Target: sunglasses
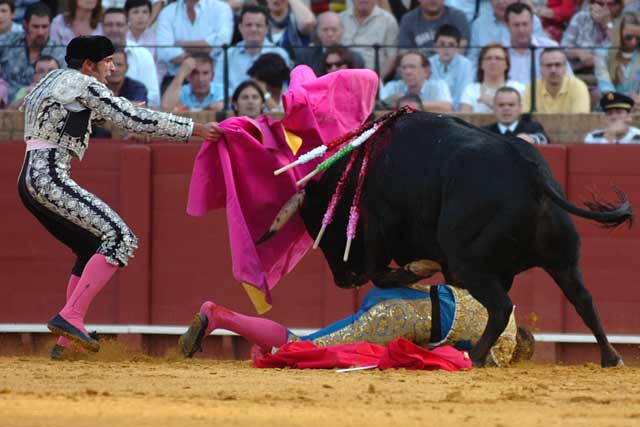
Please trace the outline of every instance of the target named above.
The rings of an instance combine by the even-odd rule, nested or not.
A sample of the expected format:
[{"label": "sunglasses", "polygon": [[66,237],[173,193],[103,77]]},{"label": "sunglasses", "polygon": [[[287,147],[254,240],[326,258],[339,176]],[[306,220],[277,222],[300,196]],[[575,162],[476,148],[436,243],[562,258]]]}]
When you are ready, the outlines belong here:
[{"label": "sunglasses", "polygon": [[623,40],[626,42],[630,42],[634,40],[635,39],[639,44],[640,42],[640,35],[639,35],[628,34],[623,36]]}]

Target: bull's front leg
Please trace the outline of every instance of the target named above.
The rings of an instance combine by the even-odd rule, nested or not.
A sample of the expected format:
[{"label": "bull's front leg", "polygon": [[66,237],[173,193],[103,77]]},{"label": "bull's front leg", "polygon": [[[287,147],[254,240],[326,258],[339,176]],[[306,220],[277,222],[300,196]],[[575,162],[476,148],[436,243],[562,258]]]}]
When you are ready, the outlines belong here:
[{"label": "bull's front leg", "polygon": [[471,295],[487,309],[488,315],[488,321],[481,337],[473,348],[471,349],[470,354],[474,367],[481,367],[485,365],[487,355],[507,326],[510,316],[513,310],[513,304],[503,287],[499,278],[488,275],[464,275],[463,280],[467,289]]}]

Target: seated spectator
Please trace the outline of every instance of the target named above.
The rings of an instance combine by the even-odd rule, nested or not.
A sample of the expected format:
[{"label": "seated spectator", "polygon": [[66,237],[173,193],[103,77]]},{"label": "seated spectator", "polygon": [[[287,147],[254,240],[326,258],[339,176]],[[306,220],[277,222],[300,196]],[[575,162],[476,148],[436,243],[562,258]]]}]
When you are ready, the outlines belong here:
[{"label": "seated spectator", "polygon": [[198,111],[203,110],[220,111],[224,106],[224,100],[221,87],[217,86],[212,83],[214,66],[212,58],[203,51],[183,60],[176,75],[168,86],[162,97],[162,108],[166,111]]},{"label": "seated spectator", "polygon": [[497,90],[494,99],[494,111],[497,122],[485,127],[489,131],[506,136],[518,137],[530,143],[537,144],[548,144],[550,141],[541,124],[530,120],[530,115],[522,115],[521,97],[518,91],[510,87],[502,87]]},{"label": "seated spectator", "polygon": [[248,80],[243,82],[237,87],[232,96],[232,107],[233,111],[236,116],[246,116],[255,119],[264,113],[265,105],[265,98],[261,87],[254,80]]},{"label": "seated spectator", "polygon": [[23,32],[23,27],[19,24],[13,21],[15,14],[16,9],[14,0],[0,0],[0,36],[7,34],[11,32]]},{"label": "seated spectator", "polygon": [[35,70],[32,80],[32,83],[19,89],[16,93],[11,104],[10,108],[17,108],[21,105],[24,98],[43,77],[49,73],[49,72],[60,68],[61,67],[57,59],[49,55],[41,55],[36,61],[34,66]]},{"label": "seated spectator", "polygon": [[405,106],[409,106],[415,110],[419,111],[423,111],[422,102],[419,96],[414,94],[408,94],[399,98],[396,103],[395,107],[396,111]]},{"label": "seated spectator", "polygon": [[[285,61],[288,67],[291,63],[288,53],[283,49],[274,45],[270,41],[266,39],[268,20],[268,16],[266,10],[261,7],[252,5],[244,7],[240,17],[239,29],[244,40],[229,48],[227,53],[228,63],[229,93],[233,93],[239,84],[243,81],[249,78],[247,71],[256,60],[260,56],[265,53],[275,53],[280,55]],[[223,88],[224,66],[223,60],[219,60],[216,64],[215,77],[216,83]]]},{"label": "seated spectator", "polygon": [[103,31],[100,21],[102,13],[102,6],[100,0],[68,0],[66,11],[56,16],[51,23],[51,27],[50,36],[54,43],[59,45],[66,46],[74,37],[86,35],[102,35]]},{"label": "seated spectator", "polygon": [[[333,47],[341,45],[344,29],[339,15],[334,12],[324,12],[317,17],[317,30],[316,34],[318,42],[309,47],[305,48],[296,49],[296,63],[310,66],[316,75],[322,75],[326,73],[325,68],[325,56],[327,49]],[[354,60],[354,68],[364,68],[364,61],[360,55],[350,49],[349,51]]]},{"label": "seated spectator", "polygon": [[141,82],[134,80],[126,76],[128,67],[127,60],[127,54],[121,47],[117,47],[113,55],[113,61],[114,69],[107,78],[107,86],[116,96],[125,98],[131,101],[139,104],[146,105],[147,101],[147,89]]},{"label": "seated spectator", "polygon": [[431,75],[430,63],[426,57],[420,51],[414,50],[409,50],[402,54],[400,58],[400,72],[402,79],[392,81],[384,85],[380,92],[380,96],[381,100],[390,106],[395,105],[398,99],[407,94],[413,94],[419,96],[422,102],[423,109],[426,111],[441,112],[448,112],[452,111],[452,99],[448,86],[444,81],[435,79],[430,79]]},{"label": "seated spectator", "polygon": [[379,50],[379,64],[375,64],[375,52],[373,48],[361,47],[354,47],[353,50],[361,55],[364,60],[365,67],[374,70],[379,70],[379,74],[382,80],[392,78],[396,68],[396,46],[398,42],[398,24],[395,19],[390,13],[376,5],[376,0],[357,0],[353,2],[353,6],[340,14],[344,30],[342,41],[345,46],[356,45],[371,45],[378,44],[384,47]]},{"label": "seated spectator", "polygon": [[283,112],[282,99],[282,94],[286,92],[290,74],[290,70],[283,58],[279,55],[275,53],[265,53],[258,58],[247,71],[247,75],[260,86],[264,94],[266,112]]},{"label": "seated spectator", "polygon": [[157,107],[160,105],[160,88],[157,71],[153,57],[149,50],[139,45],[135,42],[127,39],[128,28],[127,21],[127,16],[124,9],[110,8],[105,11],[103,18],[103,23],[104,35],[110,39],[116,47],[123,47],[127,55],[128,68],[127,77],[137,81],[143,83],[147,89],[148,106]]},{"label": "seated spectator", "polygon": [[323,75],[340,69],[346,69],[361,68],[356,65],[356,60],[354,57],[354,52],[349,49],[342,47],[331,47],[326,49],[323,59],[323,66],[319,75]]},{"label": "seated spectator", "polygon": [[461,34],[461,39],[460,46],[467,47],[470,37],[470,29],[469,24],[464,13],[457,9],[444,5],[444,0],[419,0],[420,7],[410,11],[404,15],[400,23],[399,40],[399,46],[402,48],[424,48],[428,57],[434,53],[433,47],[435,43],[435,35],[438,28],[445,24],[451,25],[457,28]]},{"label": "seated spectator", "polygon": [[636,105],[640,100],[640,13],[628,12],[623,14],[612,30],[611,46],[598,52],[595,59],[595,72],[599,91],[603,93],[616,92],[624,94],[633,98]]},{"label": "seated spectator", "polygon": [[158,57],[167,69],[167,74],[165,78],[168,82],[176,73],[182,61],[196,52],[210,53],[215,60],[221,51],[220,46],[231,43],[234,21],[232,9],[227,2],[219,0],[206,0],[184,1],[179,0],[168,4],[163,8],[158,17],[156,27],[157,45],[162,46],[175,46],[158,48]]},{"label": "seated spectator", "polygon": [[292,55],[295,47],[305,47],[309,45],[310,41],[310,36],[314,31],[316,23],[315,17],[311,11],[302,0],[267,0],[266,2],[269,15],[269,31],[268,36],[269,40],[277,46],[283,47]]},{"label": "seated spectator", "polygon": [[541,18],[543,27],[549,36],[559,43],[562,38],[563,33],[574,13],[575,5],[575,0],[543,0],[535,3],[534,11],[537,16]]},{"label": "seated spectator", "polygon": [[[543,113],[588,113],[591,109],[591,101],[589,91],[585,83],[577,77],[565,75],[568,62],[563,50],[559,48],[545,48],[540,57],[542,77],[536,81],[536,111]],[[531,107],[531,85],[527,85],[523,99],[523,107],[528,111]]]},{"label": "seated spectator", "polygon": [[472,66],[469,60],[457,52],[460,46],[460,32],[456,27],[446,24],[438,29],[435,38],[435,45],[437,54],[430,57],[429,59],[433,72],[433,78],[443,80],[448,84],[453,100],[453,107],[456,112],[459,108],[459,105],[462,92],[473,80],[472,73]]},{"label": "seated spectator", "polygon": [[600,105],[604,113],[604,129],[592,131],[586,135],[584,143],[616,143],[620,144],[635,143],[640,143],[640,129],[631,126],[632,118],[631,112],[634,106],[634,100],[623,94],[614,92],[610,92],[603,95],[600,101]]},{"label": "seated spectator", "polygon": [[26,9],[24,25],[25,33],[11,33],[4,35],[0,44],[0,64],[1,76],[9,85],[9,98],[12,99],[20,88],[31,84],[35,71],[34,64],[41,55],[52,55],[60,64],[66,66],[64,59],[66,52],[65,46],[56,46],[49,36],[51,20],[50,15],[50,9],[43,3],[35,3]]},{"label": "seated spectator", "polygon": [[124,7],[125,12],[127,17],[128,25],[127,39],[133,41],[149,50],[155,58],[157,54],[156,49],[157,42],[155,32],[150,27],[152,4],[150,0],[126,0]]},{"label": "seated spectator", "polygon": [[468,84],[461,95],[460,104],[460,112],[488,113],[493,112],[494,97],[496,90],[504,86],[512,87],[517,90],[519,94],[523,94],[525,87],[522,83],[512,80],[508,80],[508,76],[510,67],[509,52],[506,48],[499,44],[490,44],[482,48],[479,58],[479,63],[477,67],[477,78],[478,82]]},{"label": "seated spectator", "polygon": [[[557,47],[558,45],[555,41],[545,36],[537,36],[532,33],[533,12],[530,6],[524,3],[514,3],[506,8],[505,17],[509,31],[509,38],[501,43],[505,46],[511,46],[510,55],[511,67],[509,77],[526,85],[530,83],[532,73],[531,68],[531,47],[537,48],[535,54],[535,65],[536,78],[540,77],[540,56],[542,48],[551,47]],[[568,75],[573,75],[570,66],[565,68]]]},{"label": "seated spectator", "polygon": [[[505,19],[506,8],[511,4],[518,2],[520,0],[491,0],[491,13],[482,14],[475,20],[471,23],[471,39],[469,48],[467,54],[473,65],[477,64],[477,59],[481,48],[491,44],[503,44],[505,40],[509,40],[510,34]],[[533,35],[547,37],[540,20],[537,16],[533,16]],[[510,46],[509,43],[504,46]]]},{"label": "seated spectator", "polygon": [[574,71],[579,72],[586,72],[593,71],[594,63],[594,52],[592,48],[605,45],[609,43],[609,29],[613,27],[613,19],[615,8],[622,9],[622,0],[590,0],[588,8],[580,11],[575,14],[571,20],[568,27],[564,32],[561,45],[568,48],[576,48],[565,50]]}]

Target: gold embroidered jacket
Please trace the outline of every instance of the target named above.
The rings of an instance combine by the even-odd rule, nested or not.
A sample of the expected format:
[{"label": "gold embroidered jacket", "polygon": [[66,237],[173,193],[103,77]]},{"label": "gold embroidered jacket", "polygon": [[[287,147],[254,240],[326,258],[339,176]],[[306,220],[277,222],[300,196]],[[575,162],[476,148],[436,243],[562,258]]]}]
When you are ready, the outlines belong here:
[{"label": "gold embroidered jacket", "polygon": [[50,72],[27,95],[21,108],[25,113],[25,138],[30,137],[51,143],[67,149],[81,160],[86,150],[93,121],[106,120],[127,131],[145,135],[182,141],[186,141],[192,133],[193,127],[192,119],[136,106],[125,98],[117,97],[103,84],[96,79],[73,69],[63,69]]}]

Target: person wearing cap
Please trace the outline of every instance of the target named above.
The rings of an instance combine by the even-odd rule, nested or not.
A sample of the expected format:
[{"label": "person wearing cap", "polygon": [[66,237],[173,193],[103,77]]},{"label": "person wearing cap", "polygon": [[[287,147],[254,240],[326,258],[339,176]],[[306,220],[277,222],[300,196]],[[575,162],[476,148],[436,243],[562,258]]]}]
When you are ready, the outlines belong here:
[{"label": "person wearing cap", "polygon": [[137,247],[137,238],[115,211],[97,197],[80,187],[70,176],[71,158],[82,160],[88,146],[92,123],[97,120],[108,120],[115,126],[133,133],[185,142],[193,135],[209,140],[218,140],[223,132],[215,122],[204,124],[194,123],[191,118],[181,117],[136,106],[125,98],[115,97],[106,85],[106,80],[114,68],[113,60],[114,46],[105,36],[84,36],[74,38],[67,46],[65,59],[69,68],[52,71],[40,80],[24,99],[26,156],[18,182],[18,191],[23,204],[50,233],[74,252],[77,257],[67,288],[67,302],[60,312],[49,321],[47,326],[56,335],[61,337],[51,353],[54,359],[71,341],[88,350],[99,351],[99,342],[89,336],[84,326],[84,317],[91,302],[119,268],[126,266]]},{"label": "person wearing cap", "polygon": [[604,118],[605,125],[604,129],[595,130],[587,134],[584,142],[596,144],[617,143],[621,144],[634,143],[640,143],[640,129],[631,126],[632,117],[631,112],[634,106],[634,102],[632,98],[620,93],[614,92],[610,92],[603,95],[600,101],[600,106],[605,113]]}]

